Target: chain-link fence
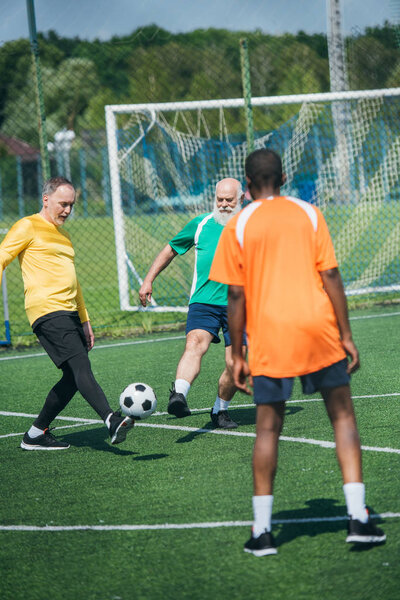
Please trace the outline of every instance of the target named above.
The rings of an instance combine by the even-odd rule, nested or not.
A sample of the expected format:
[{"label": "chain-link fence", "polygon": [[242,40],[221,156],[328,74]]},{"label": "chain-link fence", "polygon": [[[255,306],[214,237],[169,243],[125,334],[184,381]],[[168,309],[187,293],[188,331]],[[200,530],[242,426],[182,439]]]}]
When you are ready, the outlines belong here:
[{"label": "chain-link fence", "polygon": [[[305,93],[328,92],[330,88],[327,36],[305,34],[273,36],[257,32],[249,33],[220,30],[201,30],[190,33],[173,35],[154,26],[136,30],[130,37],[114,38],[108,42],[63,38],[52,32],[39,36],[39,46],[51,175],[64,175],[72,180],[77,189],[78,197],[74,214],[67,223],[76,251],[76,267],[93,324],[98,331],[117,332],[138,326],[147,327],[183,319],[175,314],[147,316],[121,311],[120,306],[111,191],[109,159],[105,123],[105,105],[171,102],[243,97],[239,40],[246,36],[249,50],[251,90],[253,97]],[[41,202],[42,169],[32,56],[28,38],[5,43],[0,48],[0,238],[19,217],[39,211]],[[355,33],[346,39],[347,66],[350,89],[371,89],[400,86],[400,56],[395,27],[388,23],[383,27]],[[246,124],[243,108],[238,108],[221,115],[218,111],[205,122],[198,112],[190,117],[178,112],[165,118],[168,126],[200,134],[200,138],[240,143],[246,139]],[[8,299],[13,340],[31,333],[23,308],[23,291],[17,260],[7,268]],[[140,187],[128,173],[121,181],[126,213],[141,214],[151,221],[158,208],[151,200],[152,194]],[[284,105],[258,116],[255,108],[255,126],[258,136],[279,129],[298,112],[299,106]],[[179,213],[179,220],[171,222],[159,244],[164,245],[199,207],[193,206],[188,209],[183,201],[178,208],[172,201],[169,210],[164,202],[163,215]],[[182,269],[177,281],[187,291],[191,265],[189,260],[188,267]],[[198,194],[211,182],[206,171],[199,176]],[[136,128],[140,137],[143,125],[129,116],[131,126]],[[127,131],[126,119],[120,129]],[[131,297],[131,303],[138,303],[138,298]]]}]

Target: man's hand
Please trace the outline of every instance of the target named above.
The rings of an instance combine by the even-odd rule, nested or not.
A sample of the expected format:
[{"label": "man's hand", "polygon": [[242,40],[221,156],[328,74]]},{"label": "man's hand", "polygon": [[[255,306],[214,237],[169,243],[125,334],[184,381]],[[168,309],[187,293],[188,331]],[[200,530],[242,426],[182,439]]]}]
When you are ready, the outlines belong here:
[{"label": "man's hand", "polygon": [[140,301],[143,307],[146,307],[147,302],[151,302],[152,290],[152,286],[151,282],[148,282],[145,280],[142,285],[139,291],[139,295]]},{"label": "man's hand", "polygon": [[139,295],[140,301],[143,307],[146,307],[147,302],[151,302],[152,298],[152,283],[161,271],[166,268],[177,254],[168,243],[156,257],[143,282],[139,291]]},{"label": "man's hand", "polygon": [[89,351],[93,348],[94,344],[94,334],[91,326],[90,321],[87,321],[82,324],[83,329],[86,339],[88,351]]},{"label": "man's hand", "polygon": [[347,370],[348,374],[352,374],[360,368],[360,363],[359,354],[358,350],[353,341],[351,337],[350,339],[342,339],[341,341],[344,348],[346,352],[350,359],[350,362],[348,363]]},{"label": "man's hand", "polygon": [[249,386],[253,386],[252,378],[248,364],[244,358],[239,356],[233,358],[233,362],[232,373],[235,386],[241,391],[249,395],[252,395],[252,391]]}]

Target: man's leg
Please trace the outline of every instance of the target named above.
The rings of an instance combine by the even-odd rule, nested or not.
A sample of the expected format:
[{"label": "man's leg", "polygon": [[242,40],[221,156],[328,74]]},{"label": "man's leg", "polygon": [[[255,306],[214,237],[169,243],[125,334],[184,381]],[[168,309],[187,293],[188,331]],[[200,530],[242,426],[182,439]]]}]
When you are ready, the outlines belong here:
[{"label": "man's leg", "polygon": [[50,424],[66,406],[74,395],[77,389],[72,373],[68,366],[64,365],[63,370],[63,374],[61,378],[50,391],[45,401],[44,406],[28,431],[24,436],[21,446],[24,449],[64,449],[69,448],[69,444],[57,440],[48,430]]},{"label": "man's leg", "polygon": [[37,418],[34,420],[33,426],[43,431],[48,428],[51,423],[62,411],[67,405],[77,391],[77,387],[72,373],[68,365],[63,365],[62,370],[63,374],[61,378],[50,391],[46,399],[43,407]]},{"label": "man's leg", "polygon": [[[213,423],[216,427],[228,429],[232,429],[238,426],[230,417],[227,411],[228,411],[229,405],[237,389],[233,382],[232,373],[232,348],[230,345],[225,347],[225,360],[226,366],[218,381],[218,391],[216,399],[210,415]],[[246,353],[246,348],[244,345],[243,350],[244,356]]]},{"label": "man's leg", "polygon": [[253,474],[254,496],[272,495],[274,480],[277,468],[279,437],[283,427],[285,408],[285,401],[268,404],[257,405],[256,426],[256,438],[253,451]]},{"label": "man's leg", "polygon": [[113,412],[103,391],[95,378],[91,368],[90,360],[86,352],[72,357],[66,361],[73,375],[77,389],[104,422],[109,431],[111,438],[111,444],[115,445],[124,441],[127,434],[134,424],[134,420],[129,417],[124,417],[117,413]]},{"label": "man's leg", "polygon": [[200,329],[193,329],[187,333],[185,349],[183,354],[178,364],[176,375],[176,379],[170,392],[168,408],[168,412],[180,418],[190,415],[190,410],[187,404],[186,398],[192,384],[200,372],[201,362],[202,358],[207,351],[213,338],[212,334],[207,331]]},{"label": "man's leg", "polygon": [[382,542],[386,539],[384,533],[370,522],[368,512],[365,505],[365,488],[362,476],[362,462],[360,441],[352,402],[350,388],[347,384],[338,387],[321,390],[327,411],[334,430],[337,457],[342,474],[343,486],[347,509],[350,518],[349,527],[349,534],[346,541],[351,542],[360,542],[373,543]]},{"label": "man's leg", "polygon": [[337,457],[342,474],[344,484],[355,482],[362,483],[362,463],[360,442],[351,396],[349,385],[345,385],[334,388],[322,389],[321,393],[325,403],[326,409],[334,430],[336,446],[336,451]]},{"label": "man's leg", "polygon": [[254,518],[252,536],[245,545],[244,550],[258,556],[276,553],[275,543],[271,534],[271,523],[273,500],[273,490],[274,480],[277,468],[279,437],[283,426],[285,409],[285,401],[257,405],[256,430],[256,438],[253,453],[253,474],[254,494],[252,498]]}]

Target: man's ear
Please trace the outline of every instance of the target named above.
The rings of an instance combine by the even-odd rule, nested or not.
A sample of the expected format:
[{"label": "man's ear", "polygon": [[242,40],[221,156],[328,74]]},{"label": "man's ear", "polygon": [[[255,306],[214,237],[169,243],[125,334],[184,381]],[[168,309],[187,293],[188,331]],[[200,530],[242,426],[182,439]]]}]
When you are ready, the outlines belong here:
[{"label": "man's ear", "polygon": [[283,186],[286,182],[287,181],[287,177],[286,173],[282,173],[281,185]]}]

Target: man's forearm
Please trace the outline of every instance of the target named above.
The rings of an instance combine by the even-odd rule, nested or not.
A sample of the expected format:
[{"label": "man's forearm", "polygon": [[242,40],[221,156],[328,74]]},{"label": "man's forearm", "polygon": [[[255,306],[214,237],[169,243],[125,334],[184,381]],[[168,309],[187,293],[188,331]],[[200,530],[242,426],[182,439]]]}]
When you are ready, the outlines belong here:
[{"label": "man's forearm", "polygon": [[342,339],[352,337],[348,313],[347,302],[341,277],[339,270],[336,268],[320,272],[321,277],[323,282],[324,288],[329,297],[334,309]]},{"label": "man's forearm", "polygon": [[243,287],[239,286],[228,286],[228,323],[232,346],[232,356],[242,356],[243,335],[245,328],[246,315],[245,298]]},{"label": "man's forearm", "polygon": [[159,273],[166,268],[177,254],[168,243],[161,251],[157,256],[150,268],[145,278],[145,281],[152,283]]}]

